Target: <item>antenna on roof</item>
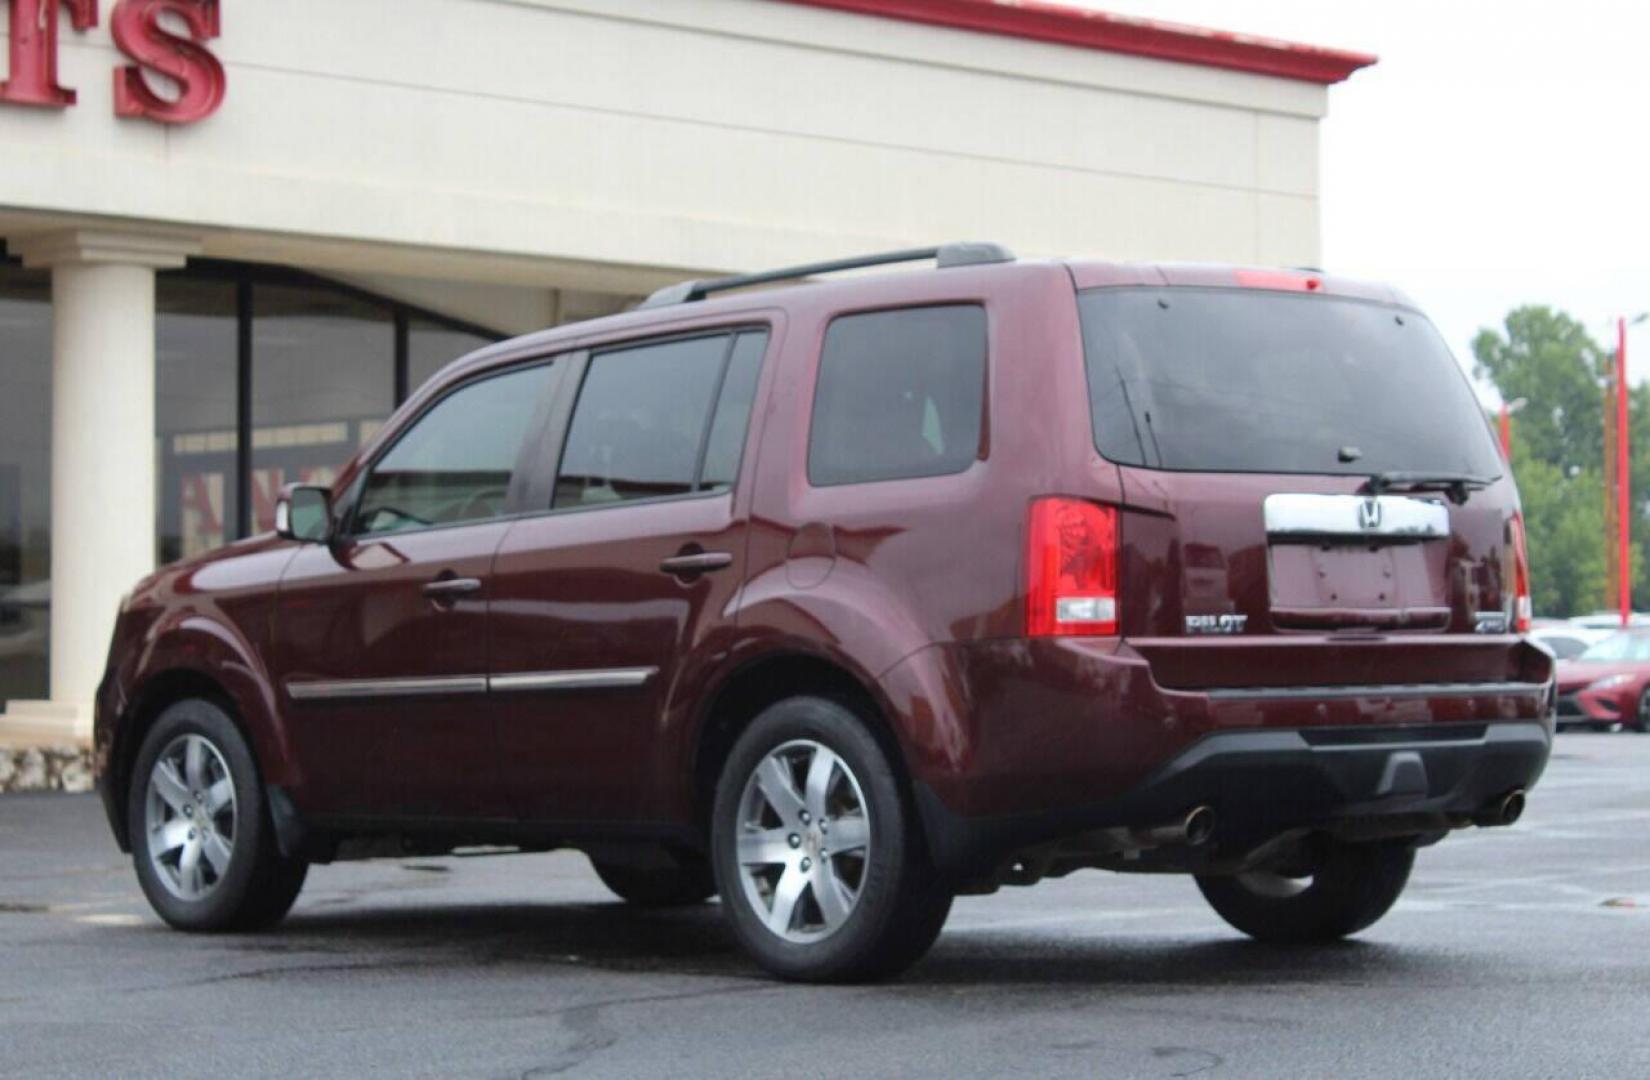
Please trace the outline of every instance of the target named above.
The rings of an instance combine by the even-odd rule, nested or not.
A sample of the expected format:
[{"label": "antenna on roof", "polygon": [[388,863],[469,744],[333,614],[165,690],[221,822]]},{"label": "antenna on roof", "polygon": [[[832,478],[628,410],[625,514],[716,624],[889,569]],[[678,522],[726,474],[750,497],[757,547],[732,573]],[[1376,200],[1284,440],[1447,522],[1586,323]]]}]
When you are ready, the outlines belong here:
[{"label": "antenna on roof", "polygon": [[675,305],[704,299],[713,293],[841,271],[901,263],[934,260],[939,269],[1016,261],[1014,254],[1002,245],[986,242],[956,242],[929,248],[910,249],[795,266],[752,274],[680,282],[660,289],[649,296],[639,307],[643,309]]}]

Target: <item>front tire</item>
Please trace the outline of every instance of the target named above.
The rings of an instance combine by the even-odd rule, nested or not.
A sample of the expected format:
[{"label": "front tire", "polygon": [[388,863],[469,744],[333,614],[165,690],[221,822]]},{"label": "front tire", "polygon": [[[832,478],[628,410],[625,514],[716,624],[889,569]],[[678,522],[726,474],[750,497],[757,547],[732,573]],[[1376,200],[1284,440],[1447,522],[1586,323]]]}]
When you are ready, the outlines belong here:
[{"label": "front tire", "polygon": [[1634,721],[1630,726],[1632,730],[1642,734],[1650,734],[1650,688],[1646,688],[1639,696]]},{"label": "front tire", "polygon": [[712,818],[713,864],[724,908],[736,937],[759,964],[781,978],[822,983],[885,978],[904,970],[927,952],[943,926],[953,896],[927,864],[920,829],[887,754],[856,714],[832,700],[798,696],[777,703],[761,713],[737,741],[721,771]]},{"label": "front tire", "polygon": [[1227,876],[1198,876],[1196,882],[1205,899],[1228,924],[1259,941],[1281,944],[1313,944],[1334,941],[1367,928],[1387,913],[1402,893],[1412,869],[1415,852],[1408,844],[1333,844],[1297,874],[1263,870]]},{"label": "front tire", "polygon": [[262,929],[280,921],[294,904],[307,874],[308,862],[284,858],[279,852],[255,761],[241,732],[220,706],[202,699],[190,699],[167,706],[143,740],[129,782],[127,813],[128,837],[140,886],[157,914],[175,929],[206,932]]}]

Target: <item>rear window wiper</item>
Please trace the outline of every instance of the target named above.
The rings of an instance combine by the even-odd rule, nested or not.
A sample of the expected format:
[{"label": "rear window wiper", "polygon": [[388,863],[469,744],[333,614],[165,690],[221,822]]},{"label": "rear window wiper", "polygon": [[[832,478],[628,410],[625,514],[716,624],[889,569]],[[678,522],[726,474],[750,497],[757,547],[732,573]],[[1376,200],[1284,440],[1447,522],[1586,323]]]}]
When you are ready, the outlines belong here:
[{"label": "rear window wiper", "polygon": [[1456,505],[1464,504],[1472,492],[1487,487],[1492,480],[1467,474],[1387,471],[1372,474],[1361,489],[1362,493],[1374,495],[1390,492],[1438,491],[1443,493]]}]

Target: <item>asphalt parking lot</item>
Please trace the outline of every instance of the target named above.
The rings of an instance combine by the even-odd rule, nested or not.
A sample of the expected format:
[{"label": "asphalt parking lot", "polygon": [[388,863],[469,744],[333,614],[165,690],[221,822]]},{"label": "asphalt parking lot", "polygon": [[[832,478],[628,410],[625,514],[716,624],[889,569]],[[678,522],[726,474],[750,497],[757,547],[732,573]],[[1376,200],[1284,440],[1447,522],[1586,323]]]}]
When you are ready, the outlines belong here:
[{"label": "asphalt parking lot", "polygon": [[220,1077],[234,1075],[530,1076],[796,1076],[1405,1077],[1637,1077],[1650,1075],[1650,736],[1565,734],[1523,821],[1512,829],[1465,832],[1423,853],[1408,892],[1393,913],[1354,943],[1296,952],[1249,943],[1216,919],[1188,880],[1081,873],[1061,881],[959,901],[935,951],[900,983],[831,989],[785,985],[764,978],[737,953],[714,905],[673,913],[634,912],[612,901],[579,856],[568,854],[350,864],[317,868],[292,917],[276,932],[244,937],[191,937],[168,931],[149,913],[90,796],[0,797],[0,1076]]}]

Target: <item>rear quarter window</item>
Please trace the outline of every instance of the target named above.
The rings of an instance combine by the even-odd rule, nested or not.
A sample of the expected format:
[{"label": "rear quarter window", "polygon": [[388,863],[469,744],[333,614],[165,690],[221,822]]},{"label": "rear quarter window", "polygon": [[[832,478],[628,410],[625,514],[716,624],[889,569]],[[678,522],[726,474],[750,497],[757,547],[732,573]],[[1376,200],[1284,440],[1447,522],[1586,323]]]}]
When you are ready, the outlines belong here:
[{"label": "rear quarter window", "polygon": [[987,316],[980,305],[942,305],[841,316],[829,324],[822,349],[809,437],[808,474],[811,484],[825,486],[952,474],[966,470],[980,455],[983,423],[987,341]]}]

